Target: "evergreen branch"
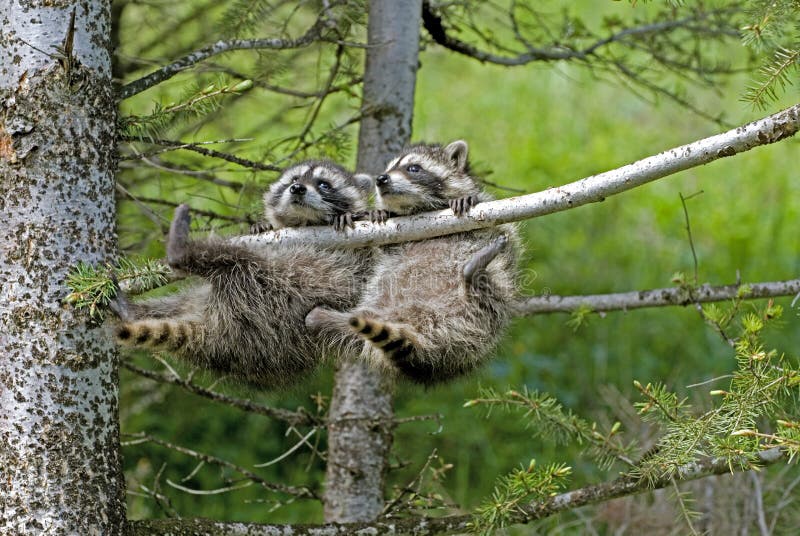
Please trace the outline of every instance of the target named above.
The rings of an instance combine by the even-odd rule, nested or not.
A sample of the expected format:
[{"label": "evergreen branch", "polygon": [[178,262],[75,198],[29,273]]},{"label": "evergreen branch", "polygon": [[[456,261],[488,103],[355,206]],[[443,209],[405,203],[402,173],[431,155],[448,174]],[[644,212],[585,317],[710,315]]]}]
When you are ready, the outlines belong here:
[{"label": "evergreen branch", "polygon": [[138,367],[128,361],[122,360],[120,366],[138,375],[157,382],[179,386],[189,392],[220,403],[251,413],[264,416],[288,423],[293,426],[319,426],[323,421],[302,408],[295,411],[271,407],[256,403],[248,399],[240,399],[217,392],[194,383],[191,377],[183,378],[175,374],[167,374],[155,372]]},{"label": "evergreen branch", "polygon": [[620,168],[537,193],[477,204],[466,216],[456,217],[448,210],[390,219],[383,225],[357,221],[355,228],[343,234],[329,227],[288,228],[262,234],[233,239],[238,243],[268,244],[275,243],[346,247],[361,247],[417,240],[494,226],[555,213],[591,203],[603,201],[606,197],[626,191],[672,174],[791,137],[800,129],[800,103],[785,110],[723,133],[666,151]]},{"label": "evergreen branch", "polygon": [[247,479],[270,491],[282,493],[304,499],[320,499],[319,495],[313,490],[307,487],[298,487],[270,482],[249,470],[226,460],[190,449],[158,438],[145,433],[123,433],[122,436],[131,437],[130,441],[121,442],[122,446],[146,443],[152,443],[189,456],[202,461],[207,464],[214,465],[235,471]]},{"label": "evergreen branch", "polygon": [[306,47],[320,38],[324,29],[329,25],[329,20],[321,15],[310,28],[301,36],[295,39],[270,38],[260,39],[237,39],[225,41],[220,41],[191,53],[141,78],[127,84],[120,89],[119,96],[120,101],[129,98],[166,80],[206,59],[225,52],[237,50],[282,50]]},{"label": "evergreen branch", "polygon": [[[234,536],[275,536],[289,533],[300,536],[373,536],[411,534],[422,536],[463,533],[467,531],[473,519],[470,515],[455,515],[434,518],[426,517],[415,517],[359,523],[314,525],[310,524],[272,525],[253,523],[220,522],[206,519],[188,519],[134,520],[128,521],[129,532],[134,536],[143,535],[164,536],[178,532],[188,535],[215,534],[222,533]],[[508,524],[524,524],[554,516],[562,512],[623,497],[671,486],[672,479],[661,479],[648,486],[645,482],[623,477],[612,481],[588,486],[522,505],[517,513],[509,520]],[[758,453],[755,461],[743,460],[742,464],[729,464],[728,458],[709,458],[681,466],[677,472],[679,481],[688,481],[766,466],[786,459],[786,454],[776,447]]]},{"label": "evergreen branch", "polygon": [[143,261],[139,264],[129,259],[121,258],[115,266],[109,264],[99,267],[80,262],[68,276],[66,284],[72,291],[63,301],[71,304],[77,309],[88,309],[90,318],[97,319],[103,319],[105,309],[111,300],[116,294],[118,284],[132,289],[153,288],[165,285],[170,269],[159,262],[154,260]]},{"label": "evergreen branch", "polygon": [[791,50],[782,47],[775,50],[773,61],[760,69],[762,79],[749,87],[742,100],[749,102],[756,108],[764,109],[769,101],[777,100],[777,89],[783,90],[792,82],[788,72],[792,69],[796,69],[800,63],[800,48]]},{"label": "evergreen branch", "polygon": [[218,109],[221,104],[221,97],[228,95],[237,95],[252,88],[252,80],[246,80],[231,84],[212,84],[204,88],[198,88],[181,102],[171,104],[165,107],[157,104],[152,112],[147,115],[134,115],[122,116],[119,120],[119,128],[124,137],[137,139],[142,142],[147,138],[151,139],[155,138],[157,134],[165,129],[178,117],[206,115]]},{"label": "evergreen branch", "polygon": [[[231,154],[205,148],[200,146],[200,143],[191,143],[162,139],[151,139],[147,143],[173,148],[169,150],[186,150],[207,156],[224,160],[244,167],[261,171],[270,171],[281,172],[282,168],[274,165],[266,164],[243,158]],[[131,142],[143,141],[134,137],[124,136],[120,141]],[[153,155],[135,155],[137,159],[145,158]],[[215,143],[221,143],[239,140],[224,140]]]},{"label": "evergreen branch", "polygon": [[675,287],[607,294],[566,296],[553,295],[532,297],[524,300],[519,307],[519,313],[526,315],[560,313],[571,313],[584,308],[587,313],[597,313],[613,311],[624,311],[643,308],[671,306],[684,306],[692,304],[724,301],[734,299],[753,299],[800,295],[800,278],[783,281],[713,286],[706,284],[695,287]]},{"label": "evergreen branch", "polygon": [[564,487],[566,478],[571,474],[571,468],[562,464],[552,464],[542,469],[537,468],[535,460],[531,460],[527,468],[518,469],[502,477],[496,485],[491,498],[485,502],[476,509],[474,519],[470,526],[471,532],[485,536],[491,536],[498,529],[504,528],[523,512],[524,503],[533,501],[540,502],[555,494],[559,490]]},{"label": "evergreen branch", "polygon": [[525,388],[522,392],[512,390],[501,394],[492,389],[482,389],[480,398],[470,400],[464,404],[464,408],[480,405],[488,406],[490,411],[493,406],[500,406],[508,410],[513,409],[522,410],[527,421],[526,428],[532,430],[534,437],[545,437],[562,444],[573,441],[581,444],[586,443],[593,448],[587,453],[604,467],[610,466],[616,459],[630,466],[635,465],[631,457],[632,446],[622,445],[615,437],[620,429],[620,423],[614,423],[606,435],[601,433],[596,425],[578,417],[569,410],[565,410],[559,402],[549,394],[529,391]]}]

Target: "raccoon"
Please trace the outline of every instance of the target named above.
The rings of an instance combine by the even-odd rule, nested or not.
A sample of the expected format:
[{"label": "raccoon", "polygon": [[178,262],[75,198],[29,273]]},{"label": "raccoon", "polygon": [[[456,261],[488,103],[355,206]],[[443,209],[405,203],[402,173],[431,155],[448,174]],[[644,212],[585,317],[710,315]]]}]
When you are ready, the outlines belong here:
[{"label": "raccoon", "polygon": [[[517,262],[519,243],[516,228],[510,224],[497,227],[384,247],[376,260],[375,270],[357,307],[343,313],[323,306],[315,308],[306,318],[306,326],[319,333],[353,334],[367,343],[362,351],[368,360],[416,383],[431,385],[469,373],[485,361],[509,324],[517,302]],[[385,172],[376,178],[376,211],[372,215],[373,220],[384,221],[388,215],[404,215],[450,207],[458,217],[464,215],[476,204],[491,198],[470,174],[468,162],[468,145],[462,140],[445,146],[425,144],[411,146],[390,162]]]},{"label": "raccoon", "polygon": [[[201,282],[168,297],[129,303],[120,292],[111,305],[122,321],[116,326],[116,339],[123,345],[165,350],[197,366],[225,374],[259,387],[275,387],[289,384],[314,368],[325,354],[333,348],[304,327],[304,318],[314,306],[346,308],[355,306],[372,268],[371,250],[321,249],[315,246],[263,246],[259,249],[235,245],[221,239],[189,240],[190,219],[187,205],[182,205],[176,210],[167,241],[167,260],[172,268],[202,278]],[[354,175],[328,161],[308,161],[288,168],[264,196],[266,225],[277,227],[329,223],[340,229],[352,222],[352,213],[364,211],[372,182],[369,177]]]}]

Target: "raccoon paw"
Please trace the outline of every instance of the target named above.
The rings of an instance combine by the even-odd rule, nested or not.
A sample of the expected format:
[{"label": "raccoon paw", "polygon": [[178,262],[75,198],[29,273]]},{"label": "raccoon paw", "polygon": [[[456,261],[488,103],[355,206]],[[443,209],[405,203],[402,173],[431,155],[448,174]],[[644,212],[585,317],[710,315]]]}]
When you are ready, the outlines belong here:
[{"label": "raccoon paw", "polygon": [[377,209],[375,210],[371,210],[368,212],[369,218],[372,223],[379,223],[384,224],[391,214],[387,211],[382,209]]},{"label": "raccoon paw", "polygon": [[478,204],[478,200],[476,196],[469,195],[461,198],[453,199],[449,200],[449,205],[453,212],[456,216],[460,217],[468,213],[472,207]]},{"label": "raccoon paw", "polygon": [[341,214],[333,215],[330,218],[330,222],[336,231],[344,232],[347,227],[354,228],[353,218],[353,214],[349,212]]},{"label": "raccoon paw", "polygon": [[120,288],[116,275],[112,272],[110,276],[115,290],[115,296],[108,301],[108,307],[118,318],[124,322],[131,321],[130,305],[125,295]]},{"label": "raccoon paw", "polygon": [[176,208],[171,224],[166,247],[168,264],[174,268],[179,267],[183,262],[186,255],[188,242],[191,218],[188,205],[182,204]]},{"label": "raccoon paw", "polygon": [[273,229],[272,225],[267,222],[262,221],[258,221],[250,226],[250,234],[260,234],[265,232],[272,231]]}]

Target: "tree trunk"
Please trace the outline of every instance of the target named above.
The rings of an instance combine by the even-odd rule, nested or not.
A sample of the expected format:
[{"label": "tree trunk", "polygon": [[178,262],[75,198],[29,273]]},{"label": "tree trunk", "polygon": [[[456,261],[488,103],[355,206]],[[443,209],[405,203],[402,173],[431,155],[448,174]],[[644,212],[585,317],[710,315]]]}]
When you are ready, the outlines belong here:
[{"label": "tree trunk", "polygon": [[[389,421],[393,415],[390,389],[378,374],[359,362],[343,363],[336,375],[336,383],[331,404],[325,502],[325,517],[327,522],[355,522],[375,519],[382,511],[384,482],[387,460],[392,441],[392,430]],[[392,156],[410,140],[419,45],[419,30],[421,22],[421,0],[369,0],[368,38],[362,108],[366,115],[360,127],[357,169],[361,172],[376,174],[380,172]]]},{"label": "tree trunk", "polygon": [[[0,171],[0,409],[0,534],[121,534],[125,523],[124,486],[119,451],[117,357],[111,340],[100,326],[87,324],[87,319],[64,304],[67,272],[80,260],[92,263],[111,262],[115,249],[114,221],[115,101],[111,84],[109,39],[110,31],[109,2],[101,0],[46,2],[27,0],[5,0],[0,7]],[[74,13],[74,39],[69,39],[70,14]],[[54,45],[70,53],[66,57]]]}]

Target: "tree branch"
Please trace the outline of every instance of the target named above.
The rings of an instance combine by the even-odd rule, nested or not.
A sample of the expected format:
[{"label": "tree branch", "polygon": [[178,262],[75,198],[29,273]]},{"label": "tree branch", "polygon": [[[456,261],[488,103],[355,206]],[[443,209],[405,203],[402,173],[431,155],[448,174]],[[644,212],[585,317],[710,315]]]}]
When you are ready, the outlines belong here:
[{"label": "tree branch", "polygon": [[519,309],[521,315],[560,313],[567,313],[575,311],[582,307],[586,307],[593,313],[674,305],[685,306],[691,304],[722,301],[735,298],[753,299],[797,295],[800,291],[800,279],[749,284],[734,284],[721,286],[701,285],[695,288],[687,287],[678,287],[595,295],[560,296],[556,295],[530,297],[523,301]]},{"label": "tree branch", "polygon": [[[311,525],[264,525],[252,523],[236,523],[220,522],[202,519],[160,520],[148,520],[128,521],[130,535],[162,535],[179,533],[183,535],[217,534],[257,536],[276,536],[286,534],[315,536],[412,534],[419,536],[468,532],[472,517],[468,515],[457,515],[437,518],[417,517],[366,523]],[[613,481],[589,486],[553,496],[544,501],[530,503],[524,506],[514,520],[515,524],[527,523],[549,517],[564,511],[665,487],[671,485],[672,478],[658,480],[651,484],[644,480],[622,477]],[[712,458],[691,463],[678,468],[677,474],[680,481],[689,481],[711,476],[752,469],[754,465],[744,460],[732,463],[727,458]],[[759,452],[756,462],[760,468],[787,458],[779,447]]]},{"label": "tree branch", "polygon": [[467,216],[457,217],[448,210],[390,219],[383,225],[357,221],[355,228],[345,233],[337,232],[331,227],[286,228],[258,235],[236,237],[233,241],[244,244],[311,244],[321,246],[362,247],[418,240],[494,226],[549,214],[604,200],[608,196],[623,192],[675,173],[791,137],[800,129],[800,103],[782,111],[723,133],[674,148],[625,166],[558,187],[527,195],[477,204]]},{"label": "tree branch", "polygon": [[[146,140],[143,142],[155,145],[159,145],[172,148],[176,150],[182,149],[194,152],[202,155],[220,159],[237,164],[244,167],[262,171],[273,171],[280,172],[283,168],[274,165],[266,164],[243,158],[235,155],[201,147],[199,143],[191,143],[162,139],[156,139],[154,140]],[[143,141],[133,137],[124,137],[120,140],[131,143]],[[150,157],[155,155],[137,154],[133,159],[140,159]],[[223,143],[226,141],[214,142],[217,143]],[[228,141],[237,141],[235,140],[225,140]]]},{"label": "tree branch", "polygon": [[247,479],[270,491],[287,494],[300,499],[319,499],[317,492],[307,487],[298,487],[275,483],[268,481],[251,471],[226,460],[171,443],[145,433],[124,433],[121,435],[131,437],[130,441],[121,442],[122,446],[145,443],[152,443],[178,452],[212,465],[227,468],[240,474]]},{"label": "tree branch", "polygon": [[235,398],[206,388],[196,384],[190,379],[185,379],[175,375],[155,372],[138,367],[127,361],[120,361],[120,366],[134,373],[154,381],[176,385],[194,394],[249,412],[282,421],[294,426],[317,426],[322,423],[322,419],[318,418],[301,408],[297,411],[275,408],[255,403],[250,400]]},{"label": "tree branch", "polygon": [[225,52],[237,50],[261,50],[265,49],[280,50],[305,47],[321,37],[322,30],[328,26],[328,19],[321,15],[315,22],[303,35],[296,39],[283,39],[279,38],[263,39],[237,39],[226,41],[220,41],[191,53],[145,76],[127,84],[120,89],[119,96],[120,101],[129,98],[166,80],[206,59]]},{"label": "tree branch", "polygon": [[[537,48],[520,39],[526,46],[526,51],[514,56],[502,56],[481,50],[448,34],[446,30],[441,16],[434,12],[429,0],[424,0],[422,16],[424,27],[435,43],[450,50],[475,59],[483,63],[489,63],[506,66],[520,66],[536,61],[581,60],[586,60],[590,55],[594,55],[601,48],[630,37],[667,32],[677,29],[684,28],[691,30],[704,30],[694,28],[691,24],[707,19],[708,15],[686,17],[685,19],[659,22],[623,29],[605,38],[599,39],[590,45],[578,50],[563,46],[557,46],[546,48]],[[738,38],[738,33],[732,30],[725,35]],[[730,11],[721,9],[711,13],[715,14]]]}]

